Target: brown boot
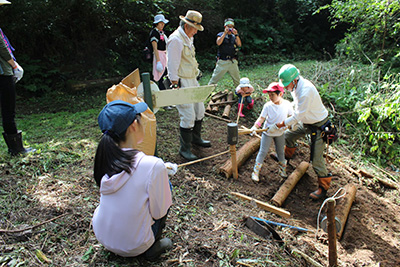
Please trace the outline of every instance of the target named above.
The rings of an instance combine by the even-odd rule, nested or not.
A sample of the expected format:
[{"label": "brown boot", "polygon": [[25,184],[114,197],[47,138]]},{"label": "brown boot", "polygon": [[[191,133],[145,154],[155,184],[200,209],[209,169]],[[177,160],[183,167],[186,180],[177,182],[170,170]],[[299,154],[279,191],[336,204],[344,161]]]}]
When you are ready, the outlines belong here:
[{"label": "brown boot", "polygon": [[291,147],[293,148],[285,146],[284,153],[285,153],[285,157],[287,160],[292,159],[293,156],[297,148],[298,147]]},{"label": "brown boot", "polygon": [[324,199],[326,196],[328,188],[329,189],[332,177],[331,178],[331,174],[330,174],[326,177],[320,177],[318,178],[319,188],[315,191],[311,193],[310,193],[309,197],[313,200],[315,200]]}]

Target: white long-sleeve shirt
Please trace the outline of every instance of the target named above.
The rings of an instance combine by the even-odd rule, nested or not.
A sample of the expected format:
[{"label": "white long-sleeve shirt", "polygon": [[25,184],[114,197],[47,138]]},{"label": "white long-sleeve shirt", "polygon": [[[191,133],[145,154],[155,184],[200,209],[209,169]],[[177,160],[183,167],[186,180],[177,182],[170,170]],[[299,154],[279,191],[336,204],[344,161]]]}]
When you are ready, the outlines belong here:
[{"label": "white long-sleeve shirt", "polygon": [[294,100],[295,106],[294,114],[290,117],[285,120],[285,125],[288,126],[292,125],[300,121],[304,124],[313,124],[321,121],[328,116],[328,112],[323,104],[320,96],[315,86],[308,80],[300,76],[297,86],[292,94]]}]

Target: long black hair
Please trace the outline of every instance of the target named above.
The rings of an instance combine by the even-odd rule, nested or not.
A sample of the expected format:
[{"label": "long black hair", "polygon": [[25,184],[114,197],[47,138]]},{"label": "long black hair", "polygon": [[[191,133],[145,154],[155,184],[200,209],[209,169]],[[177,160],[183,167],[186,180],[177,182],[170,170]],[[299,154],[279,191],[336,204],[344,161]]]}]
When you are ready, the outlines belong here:
[{"label": "long black hair", "polygon": [[[134,163],[135,155],[140,151],[133,149],[135,150],[122,150],[118,145],[119,142],[126,140],[126,130],[120,137],[114,133],[108,131],[107,133],[103,134],[100,141],[96,152],[94,166],[94,178],[98,186],[100,187],[102,177],[106,174],[110,177],[115,174],[125,171],[129,174]],[[139,116],[136,117],[136,118],[140,124]]]}]

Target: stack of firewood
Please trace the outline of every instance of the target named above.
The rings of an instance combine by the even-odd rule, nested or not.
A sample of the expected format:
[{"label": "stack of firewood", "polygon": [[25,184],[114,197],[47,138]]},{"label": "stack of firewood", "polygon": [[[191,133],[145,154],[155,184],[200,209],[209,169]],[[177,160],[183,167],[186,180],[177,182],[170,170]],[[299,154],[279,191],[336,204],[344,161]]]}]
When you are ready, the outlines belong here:
[{"label": "stack of firewood", "polygon": [[216,93],[212,96],[210,101],[206,109],[207,112],[213,114],[217,114],[221,108],[219,107],[223,107],[223,112],[222,117],[226,119],[229,119],[229,115],[232,105],[232,104],[237,103],[237,100],[234,100],[234,97],[233,92],[229,92],[228,90],[223,90],[225,91],[220,91]]}]

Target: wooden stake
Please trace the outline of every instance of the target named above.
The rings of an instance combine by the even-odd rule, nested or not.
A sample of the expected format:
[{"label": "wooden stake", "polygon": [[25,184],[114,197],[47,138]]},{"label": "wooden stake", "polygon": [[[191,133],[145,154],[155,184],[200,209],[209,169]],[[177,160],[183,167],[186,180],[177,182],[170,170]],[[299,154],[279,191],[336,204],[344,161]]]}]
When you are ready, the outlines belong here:
[{"label": "wooden stake", "polygon": [[327,226],[328,230],[328,236],[329,258],[329,266],[332,267],[336,267],[337,265],[337,237],[335,217],[335,200],[330,198],[327,202],[327,218],[328,222]]},{"label": "wooden stake", "polygon": [[304,161],[300,163],[300,164],[295,170],[292,174],[289,175],[289,176],[281,186],[271,200],[272,203],[277,206],[281,206],[295,186],[298,182],[303,176],[307,170],[309,166],[309,163]]},{"label": "wooden stake", "polygon": [[250,201],[254,201],[257,205],[259,207],[263,209],[271,212],[281,216],[285,218],[289,218],[291,213],[283,209],[276,207],[273,206],[267,203],[257,200],[253,198],[240,193],[235,192],[231,192],[231,194],[243,200]]},{"label": "wooden stake", "polygon": [[338,220],[339,220],[341,224],[341,228],[339,232],[338,233],[338,239],[340,240],[342,236],[344,229],[345,224],[347,220],[352,204],[355,199],[356,192],[357,190],[355,185],[353,184],[347,184],[344,188],[347,192],[344,198],[339,199],[338,203],[336,207],[336,216]]},{"label": "wooden stake", "polygon": [[211,100],[215,102],[219,99],[223,98],[224,97],[228,94],[228,90],[223,90],[225,91],[220,91],[215,94],[211,97]]},{"label": "wooden stake", "polygon": [[233,174],[233,178],[238,179],[238,171],[237,160],[236,149],[236,145],[230,145],[231,159],[231,163]]},{"label": "wooden stake", "polygon": [[[258,138],[251,138],[248,142],[243,145],[236,153],[237,157],[237,168],[240,168],[249,157],[259,149],[260,145],[260,139]],[[225,174],[226,178],[228,178],[233,174],[232,161],[229,159],[220,167],[219,172]]]},{"label": "wooden stake", "polygon": [[207,113],[208,112],[212,112],[212,104],[215,102],[212,100],[210,100],[207,107],[206,108]]}]

